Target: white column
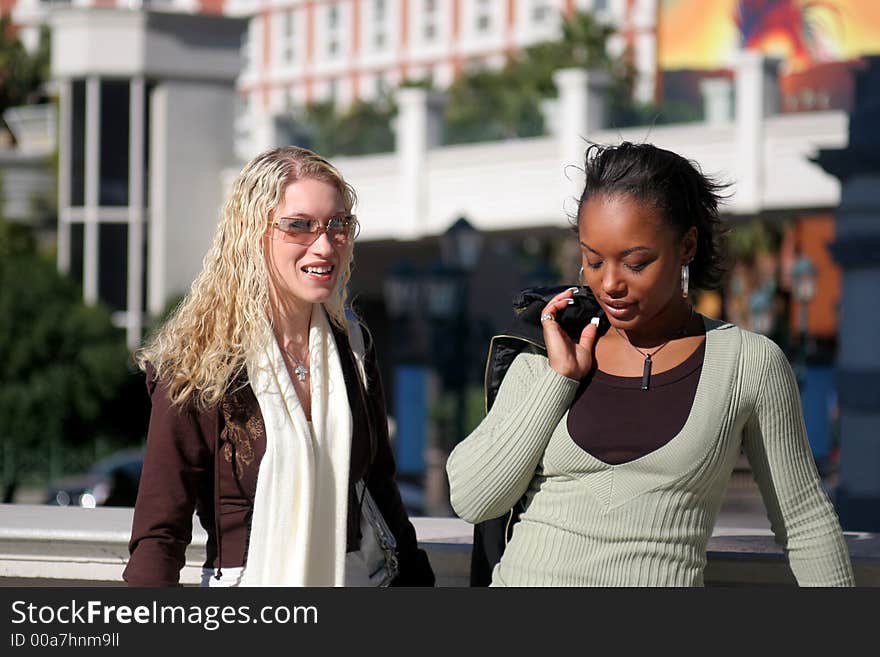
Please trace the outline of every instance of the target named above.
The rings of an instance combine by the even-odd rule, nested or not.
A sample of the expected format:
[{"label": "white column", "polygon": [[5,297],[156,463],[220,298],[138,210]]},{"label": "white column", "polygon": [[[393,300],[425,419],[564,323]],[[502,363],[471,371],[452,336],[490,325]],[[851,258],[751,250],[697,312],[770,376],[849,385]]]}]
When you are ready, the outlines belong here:
[{"label": "white column", "polygon": [[129,195],[128,218],[128,255],[126,304],[127,308],[126,339],[129,349],[133,350],[140,344],[142,330],[143,282],[144,273],[143,262],[144,218],[144,148],[145,126],[145,83],[143,77],[134,77],[130,84],[129,151]]},{"label": "white column", "polygon": [[425,233],[425,225],[428,212],[428,187],[426,163],[428,149],[442,142],[441,112],[444,100],[441,95],[419,88],[401,88],[396,92],[399,111],[395,126],[396,136],[396,147],[399,169],[398,179],[401,192],[401,209],[400,224],[402,237],[413,239]]},{"label": "white column", "polygon": [[58,222],[56,262],[58,270],[63,273],[68,273],[70,268],[70,225],[67,221],[71,198],[71,166],[72,150],[71,146],[72,132],[72,82],[68,79],[58,81],[57,85],[59,96],[59,131],[58,154]]},{"label": "white column", "polygon": [[157,318],[164,308],[166,272],[165,226],[167,210],[167,139],[169,119],[168,112],[168,82],[156,86],[149,99],[151,122],[149,131],[150,147],[150,219],[148,224],[149,244],[149,260],[146,268],[147,282],[147,311],[152,316]]},{"label": "white column", "polygon": [[100,78],[91,75],[86,81],[86,96],[85,111],[86,115],[85,136],[85,206],[83,288],[85,302],[91,304],[98,302],[98,275],[99,269],[98,216],[100,165]]},{"label": "white column", "polygon": [[732,96],[733,84],[731,80],[721,77],[703,79],[700,83],[700,90],[703,99],[704,115],[704,121],[710,125],[723,125],[729,123],[733,118]]},{"label": "white column", "polygon": [[634,88],[634,95],[637,100],[643,103],[650,103],[656,100],[656,80],[658,72],[657,16],[656,0],[640,1],[634,19],[636,31],[634,42],[634,62],[636,70],[636,76]]},{"label": "white column", "polygon": [[588,139],[592,133],[604,127],[607,108],[607,92],[610,85],[610,78],[606,73],[575,68],[560,70],[554,73],[553,79],[559,93],[559,103],[557,111],[557,137],[566,210],[571,210],[570,204],[571,198],[578,199],[583,189],[583,161]]},{"label": "white column", "polygon": [[638,65],[633,94],[636,100],[642,103],[651,103],[655,101],[657,96],[657,72],[651,62],[656,62],[656,38],[650,35],[642,35],[638,37],[637,59]]},{"label": "white column", "polygon": [[249,137],[245,147],[235,154],[243,161],[248,161],[263,151],[290,143],[287,139],[280,139],[274,114],[265,113],[252,113],[248,120],[249,130]]},{"label": "white column", "polygon": [[764,119],[778,111],[778,96],[776,76],[778,61],[767,59],[757,52],[745,51],[736,55],[734,62],[735,67],[737,168],[735,192],[737,203],[745,212],[758,212],[762,206],[764,179]]}]

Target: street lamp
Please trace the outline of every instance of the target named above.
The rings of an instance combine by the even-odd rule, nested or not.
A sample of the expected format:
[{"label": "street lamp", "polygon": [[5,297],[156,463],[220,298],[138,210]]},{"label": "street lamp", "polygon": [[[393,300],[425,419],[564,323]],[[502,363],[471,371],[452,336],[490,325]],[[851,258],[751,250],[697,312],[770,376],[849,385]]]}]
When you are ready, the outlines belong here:
[{"label": "street lamp", "polygon": [[409,261],[399,260],[390,267],[383,282],[383,296],[387,313],[390,320],[392,377],[389,382],[390,386],[389,409],[394,419],[394,449],[399,477],[405,482],[407,478],[416,479],[423,476],[425,467],[424,448],[426,443],[425,420],[428,393],[426,389],[427,369],[423,337],[425,333],[422,317],[422,276],[420,270]]},{"label": "street lamp", "polygon": [[469,273],[474,270],[479,260],[483,239],[483,235],[477,230],[472,225],[464,216],[460,216],[447,230],[440,238],[443,263]]},{"label": "street lamp", "polygon": [[484,236],[463,216],[459,216],[440,238],[442,266],[435,270],[435,308],[451,320],[453,355],[442,363],[446,380],[456,393],[455,441],[464,438],[468,378],[467,373],[470,366],[469,343],[469,298],[470,276],[478,264]]},{"label": "street lamp", "polygon": [[805,306],[812,300],[815,295],[816,289],[816,270],[811,260],[807,256],[801,255],[796,261],[792,269],[793,290],[795,294],[796,299]]},{"label": "street lamp", "polygon": [[461,301],[460,292],[461,283],[459,279],[459,271],[444,265],[439,262],[429,268],[425,276],[423,288],[425,296],[425,302],[428,313],[431,318],[445,321],[456,317],[460,310],[459,305]]},{"label": "street lamp", "polygon": [[428,457],[427,488],[434,491],[445,490],[445,463],[449,452],[456,442],[465,437],[467,391],[472,365],[469,346],[470,342],[469,299],[470,276],[478,264],[484,237],[462,215],[440,237],[441,259],[427,272],[424,289],[427,309],[432,322],[432,352],[445,389],[453,394],[454,410],[451,423],[444,422],[445,430],[431,446]]},{"label": "street lamp", "polygon": [[[471,366],[468,345],[468,299],[469,277],[478,263],[483,237],[464,217],[459,217],[439,239],[441,257],[431,267],[419,268],[402,261],[392,266],[383,284],[383,294],[388,314],[393,321],[395,350],[394,405],[399,431],[398,470],[412,472],[424,467],[425,512],[439,515],[448,513],[448,492],[445,481],[445,462],[452,440],[463,439],[468,376]],[[454,394],[455,412],[446,423],[438,424],[446,427],[447,436],[441,438],[436,431],[424,432],[430,395],[426,391],[428,365],[440,376],[444,390]],[[424,455],[424,462],[416,458],[416,451]]]},{"label": "street lamp", "polygon": [[418,302],[419,290],[418,273],[415,267],[407,261],[399,261],[391,267],[388,275],[385,279],[383,287],[383,295],[390,317],[396,320],[409,314]]},{"label": "street lamp", "polygon": [[798,303],[799,309],[799,341],[797,367],[797,380],[802,388],[804,384],[806,376],[807,344],[808,330],[808,310],[809,304],[815,296],[817,284],[816,277],[816,269],[811,260],[806,255],[800,255],[792,268],[792,285],[794,296]]},{"label": "street lamp", "polygon": [[773,295],[768,287],[763,287],[753,291],[749,297],[749,320],[751,329],[755,332],[764,335],[768,335],[772,332],[774,321]]}]

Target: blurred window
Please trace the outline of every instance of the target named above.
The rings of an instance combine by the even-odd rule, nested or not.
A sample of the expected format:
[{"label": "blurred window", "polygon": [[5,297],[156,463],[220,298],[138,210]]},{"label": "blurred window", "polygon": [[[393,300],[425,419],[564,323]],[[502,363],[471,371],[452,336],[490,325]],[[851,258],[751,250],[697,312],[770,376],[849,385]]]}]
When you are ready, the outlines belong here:
[{"label": "blurred window", "polygon": [[112,80],[102,79],[100,86],[100,157],[99,206],[124,206],[128,204],[129,182],[130,85],[128,80]]},{"label": "blurred window", "polygon": [[72,102],[71,107],[71,139],[70,180],[70,204],[74,207],[80,207],[84,205],[85,199],[85,112],[86,84],[84,79],[72,80],[71,87]]}]

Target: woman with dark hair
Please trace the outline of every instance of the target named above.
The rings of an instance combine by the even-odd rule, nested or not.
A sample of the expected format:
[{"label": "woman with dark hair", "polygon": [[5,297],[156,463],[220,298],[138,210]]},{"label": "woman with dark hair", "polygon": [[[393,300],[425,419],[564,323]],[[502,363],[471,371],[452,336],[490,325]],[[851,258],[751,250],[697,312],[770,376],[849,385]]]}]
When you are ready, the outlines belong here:
[{"label": "woman with dark hair", "polygon": [[723,274],[724,229],[717,213],[723,187],[681,156],[648,144],[623,143],[617,146],[591,145],[586,154],[585,181],[576,224],[583,265],[582,281],[594,293],[600,312],[573,341],[556,318],[573,300],[574,287],[552,298],[540,315],[546,350],[525,350],[513,360],[487,418],[452,453],[447,463],[453,509],[474,524],[503,515],[524,495],[525,507],[491,579],[494,586],[702,586],[707,544],[740,448],[744,448],[760,488],[776,538],[783,546],[800,585],[853,585],[852,569],[839,523],[817,475],[805,431],[796,380],[781,350],[766,337],[696,314],[691,304],[691,289],[717,287]]}]

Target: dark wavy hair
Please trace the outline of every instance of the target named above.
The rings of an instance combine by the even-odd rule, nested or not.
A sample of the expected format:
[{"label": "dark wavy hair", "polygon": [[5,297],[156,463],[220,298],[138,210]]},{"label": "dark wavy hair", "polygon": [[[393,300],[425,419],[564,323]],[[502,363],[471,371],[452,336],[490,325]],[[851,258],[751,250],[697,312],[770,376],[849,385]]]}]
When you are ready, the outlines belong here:
[{"label": "dark wavy hair", "polygon": [[690,281],[693,288],[712,289],[720,286],[727,269],[726,239],[727,227],[718,216],[718,206],[728,197],[724,192],[728,185],[703,174],[697,164],[677,154],[650,144],[638,144],[624,142],[615,146],[592,144],[587,148],[585,159],[585,186],[579,202],[579,209],[592,197],[600,195],[625,195],[649,204],[659,211],[665,222],[676,231],[681,239],[692,226],[697,228],[697,251],[690,265]]}]

